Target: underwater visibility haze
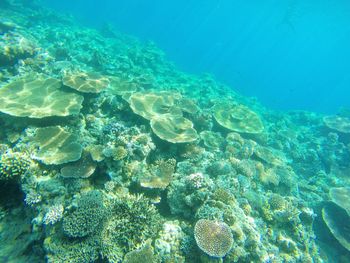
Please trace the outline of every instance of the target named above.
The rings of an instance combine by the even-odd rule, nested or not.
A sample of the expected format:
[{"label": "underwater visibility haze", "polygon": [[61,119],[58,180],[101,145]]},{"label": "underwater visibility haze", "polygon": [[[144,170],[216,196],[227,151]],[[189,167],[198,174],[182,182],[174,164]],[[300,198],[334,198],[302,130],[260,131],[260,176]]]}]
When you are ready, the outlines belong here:
[{"label": "underwater visibility haze", "polygon": [[274,109],[291,110],[310,110],[325,113],[337,113],[340,107],[350,107],[349,91],[350,83],[350,50],[350,2],[345,0],[310,0],[306,1],[296,0],[251,0],[247,1],[227,0],[187,0],[171,1],[155,0],[151,1],[143,0],[102,0],[98,2],[94,0],[54,1],[46,0],[44,3],[62,12],[68,12],[79,18],[83,24],[98,28],[108,23],[120,30],[146,40],[152,40],[166,52],[167,56],[183,70],[193,73],[209,72],[244,95],[256,97],[264,104]]},{"label": "underwater visibility haze", "polygon": [[346,1],[252,0],[246,1],[210,0],[196,1],[90,0],[62,1],[0,0],[0,262],[101,263],[350,263],[350,133],[350,3]]}]

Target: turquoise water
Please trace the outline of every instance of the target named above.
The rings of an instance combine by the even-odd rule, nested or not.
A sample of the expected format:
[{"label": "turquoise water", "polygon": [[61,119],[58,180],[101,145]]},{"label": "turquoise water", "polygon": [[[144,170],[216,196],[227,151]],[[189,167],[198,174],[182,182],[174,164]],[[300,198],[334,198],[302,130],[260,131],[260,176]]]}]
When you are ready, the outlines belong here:
[{"label": "turquoise water", "polygon": [[350,108],[348,96],[349,79],[349,4],[344,1],[267,1],[263,3],[256,1],[59,1],[3,0],[0,6],[0,262],[101,263],[282,263],[350,263]]},{"label": "turquoise water", "polygon": [[256,97],[269,107],[286,110],[310,110],[326,113],[337,113],[341,107],[350,107],[350,103],[347,96],[350,85],[350,79],[348,71],[350,67],[350,53],[348,47],[350,43],[350,5],[348,1],[304,1],[294,0],[242,1],[212,0],[198,1],[194,0],[186,1],[117,1],[103,0],[97,4],[92,0],[87,1],[44,1],[48,5],[77,16],[85,24],[99,28],[105,23],[110,23],[121,31],[135,35],[143,39],[152,40],[165,51],[170,59],[174,61],[184,70],[195,73],[206,72],[214,74],[219,80],[229,84],[244,95]]}]

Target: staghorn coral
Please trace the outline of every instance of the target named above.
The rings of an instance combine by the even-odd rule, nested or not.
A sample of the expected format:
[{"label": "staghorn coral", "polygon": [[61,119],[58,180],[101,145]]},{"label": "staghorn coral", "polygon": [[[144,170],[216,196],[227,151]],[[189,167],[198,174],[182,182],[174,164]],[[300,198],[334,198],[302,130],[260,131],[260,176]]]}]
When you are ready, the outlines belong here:
[{"label": "staghorn coral", "polygon": [[102,194],[98,190],[94,190],[89,192],[82,195],[78,202],[78,206],[75,210],[64,217],[63,224],[63,230],[66,235],[70,237],[84,237],[93,233],[95,230],[101,223],[106,215],[106,209],[103,203],[103,199]]},{"label": "staghorn coral", "polygon": [[95,235],[89,236],[85,238],[75,239],[67,238],[62,232],[58,232],[58,233],[52,236],[45,238],[44,242],[44,246],[46,253],[46,259],[48,263],[63,263],[68,262],[75,263],[88,262],[92,262],[96,261],[99,257],[99,248],[98,239]]},{"label": "staghorn coral", "polygon": [[[328,262],[326,249],[318,253],[322,236],[312,229],[315,212],[319,213],[319,205],[330,197],[326,194],[330,188],[348,185],[350,147],[348,134],[335,130],[329,133],[320,115],[308,112],[276,112],[262,107],[256,100],[243,97],[207,75],[199,77],[181,72],[175,68],[153,44],[145,44],[115,31],[113,37],[105,38],[97,31],[80,27],[71,19],[40,8],[31,11],[26,5],[25,13],[19,8],[14,9],[0,8],[0,20],[16,21],[16,27],[0,24],[1,37],[0,42],[0,78],[3,88],[26,75],[42,80],[48,78],[58,80],[57,91],[68,93],[67,101],[84,90],[95,94],[83,94],[85,98],[84,108],[74,103],[74,111],[62,110],[58,116],[72,116],[63,118],[52,118],[51,106],[41,107],[17,105],[14,111],[25,110],[27,115],[35,114],[30,110],[38,110],[36,120],[14,118],[1,113],[0,143],[11,143],[17,152],[29,150],[34,158],[41,147],[32,142],[34,137],[23,137],[22,129],[31,125],[40,129],[59,124],[64,131],[73,134],[74,140],[90,153],[97,166],[93,176],[88,177],[93,169],[79,170],[85,158],[70,164],[45,165],[33,162],[19,184],[26,197],[26,235],[31,242],[26,251],[40,255],[40,259],[25,262],[38,262],[45,257],[48,262],[121,262],[150,249],[146,240],[137,236],[148,235],[161,262],[316,262]],[[68,218],[78,209],[79,193],[97,189],[103,194],[103,204],[107,213],[92,233],[82,237],[68,237],[59,221],[62,215]],[[191,225],[198,219],[214,219],[224,222],[231,228],[234,241],[233,248],[222,258],[209,257],[197,247]],[[172,118],[185,117],[200,135],[201,141],[196,140],[189,144],[159,142],[152,128],[136,116],[131,104],[144,113],[148,122],[155,116],[170,114]],[[223,100],[231,103],[223,112],[239,131],[228,133],[226,139],[218,132],[227,132],[217,125],[213,125],[215,117],[211,112]],[[162,199],[158,204],[162,217],[149,202],[141,209],[137,208],[142,202],[127,192],[152,194],[162,192]],[[334,229],[344,236],[347,217],[340,216],[339,210],[324,208],[336,225]],[[167,220],[160,232],[147,230],[155,224],[147,216],[149,206],[157,217]],[[21,258],[10,257],[7,249],[14,243],[19,244],[23,235],[12,235],[19,240],[10,239],[0,250],[5,252],[1,259],[20,262]],[[75,79],[80,91],[61,85],[60,78],[68,76],[70,72],[82,76]],[[137,183],[152,185],[163,171],[165,180],[160,185],[162,190],[141,188]],[[38,99],[35,103],[43,101],[47,88],[40,86],[39,96],[17,96],[14,100],[29,101],[30,97]],[[91,81],[79,72],[108,76],[109,82]],[[251,134],[244,131],[256,124],[259,131],[262,117],[264,121],[264,132]],[[332,246],[331,251],[347,260],[348,256],[340,246]],[[164,160],[163,164],[175,159],[176,169],[171,165],[158,166],[157,160]],[[180,137],[176,122],[169,130]],[[49,154],[60,148],[52,146],[41,154]],[[45,255],[40,253],[42,237],[44,240]],[[260,120],[253,124],[252,110]],[[49,99],[55,103],[59,100],[53,95]],[[32,235],[38,235],[38,242],[33,242]],[[1,188],[6,203],[6,189]],[[64,214],[58,204],[64,205]],[[169,221],[175,216],[178,222]],[[165,128],[166,138],[170,132]],[[67,178],[73,175],[80,178]],[[153,137],[158,145],[152,143]],[[55,136],[48,139],[56,140]]]},{"label": "staghorn coral", "polygon": [[230,229],[228,225],[223,222],[221,222],[210,220],[202,219],[197,221],[194,228],[194,236],[197,244],[200,249],[209,255],[213,257],[223,257],[231,250],[233,243],[233,237]]}]

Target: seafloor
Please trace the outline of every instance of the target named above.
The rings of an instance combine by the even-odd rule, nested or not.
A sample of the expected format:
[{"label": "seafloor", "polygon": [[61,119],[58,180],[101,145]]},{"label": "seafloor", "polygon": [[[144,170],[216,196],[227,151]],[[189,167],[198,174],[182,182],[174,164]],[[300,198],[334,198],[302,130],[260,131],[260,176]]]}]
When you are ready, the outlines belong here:
[{"label": "seafloor", "polygon": [[144,43],[132,37],[122,34],[107,26],[99,31],[80,26],[71,18],[37,6],[22,5],[20,1],[0,1],[0,250],[0,262],[143,262],[267,262],[350,262],[350,114],[345,110],[337,116],[329,116],[303,111],[277,112],[264,107],[255,99],[239,96],[233,88],[217,82],[211,75],[195,76],[179,71],[153,43]]}]

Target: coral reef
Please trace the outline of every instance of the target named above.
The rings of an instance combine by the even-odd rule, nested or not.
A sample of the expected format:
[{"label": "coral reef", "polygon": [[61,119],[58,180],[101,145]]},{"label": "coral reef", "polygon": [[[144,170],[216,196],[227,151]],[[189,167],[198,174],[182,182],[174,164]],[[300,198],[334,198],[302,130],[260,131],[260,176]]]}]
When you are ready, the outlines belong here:
[{"label": "coral reef", "polygon": [[162,262],[166,263],[231,262],[324,262],[337,263],[337,258],[349,263],[349,196],[350,146],[348,113],[331,116],[302,111],[278,112],[263,107],[257,100],[238,95],[231,87],[218,82],[210,75],[190,75],[177,69],[154,43],[146,43],[107,27],[100,31],[81,26],[72,18],[21,0],[0,2],[0,208],[0,262]]}]

